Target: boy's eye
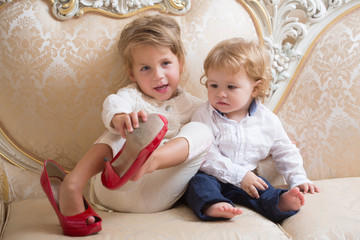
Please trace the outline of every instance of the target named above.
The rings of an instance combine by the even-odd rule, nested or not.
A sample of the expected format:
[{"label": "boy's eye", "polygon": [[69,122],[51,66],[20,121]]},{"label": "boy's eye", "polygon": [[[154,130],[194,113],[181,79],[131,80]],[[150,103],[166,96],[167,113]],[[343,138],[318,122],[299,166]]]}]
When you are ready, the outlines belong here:
[{"label": "boy's eye", "polygon": [[165,61],[161,64],[164,66],[166,66],[170,64],[170,62],[169,61]]},{"label": "boy's eye", "polygon": [[217,88],[219,86],[216,84],[210,84],[209,86],[212,88]]},{"label": "boy's eye", "polygon": [[236,87],[237,86],[229,85],[228,84],[228,89],[235,89]]}]

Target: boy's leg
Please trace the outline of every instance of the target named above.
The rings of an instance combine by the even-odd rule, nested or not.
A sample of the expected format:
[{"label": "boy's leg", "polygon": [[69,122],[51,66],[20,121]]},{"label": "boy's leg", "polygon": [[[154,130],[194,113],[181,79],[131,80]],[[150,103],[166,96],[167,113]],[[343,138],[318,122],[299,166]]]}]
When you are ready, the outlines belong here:
[{"label": "boy's leg", "polygon": [[[160,160],[168,164],[164,169],[160,169],[148,174],[143,175],[138,181],[129,181],[122,187],[116,190],[109,190],[102,186],[101,182],[98,174],[94,180],[94,191],[97,199],[96,202],[105,207],[116,211],[127,212],[158,212],[170,208],[183,194],[191,177],[195,175],[203,161],[212,141],[212,135],[208,127],[201,123],[197,122],[192,122],[183,126],[178,135],[172,140],[179,140],[188,142],[187,151],[179,153],[171,147],[170,141],[161,146],[169,148],[169,153]],[[177,156],[184,154],[182,160],[178,161]]]},{"label": "boy's leg", "polygon": [[199,172],[190,180],[188,188],[184,196],[186,202],[193,211],[198,218],[205,221],[209,221],[222,220],[227,219],[222,217],[215,217],[204,214],[204,210],[208,207],[220,203],[225,203],[229,204],[233,206],[232,202],[226,198],[222,194],[222,183],[218,181],[215,177],[208,175],[202,172]]},{"label": "boy's leg", "polygon": [[224,195],[233,201],[233,202],[250,208],[274,222],[278,223],[291,216],[297,213],[299,211],[290,211],[284,212],[279,210],[278,207],[280,195],[288,191],[287,190],[281,189],[275,189],[266,179],[262,178],[267,184],[268,188],[263,191],[259,190],[260,199],[253,198],[250,196],[243,190],[239,188],[232,185],[227,185],[228,189]]}]

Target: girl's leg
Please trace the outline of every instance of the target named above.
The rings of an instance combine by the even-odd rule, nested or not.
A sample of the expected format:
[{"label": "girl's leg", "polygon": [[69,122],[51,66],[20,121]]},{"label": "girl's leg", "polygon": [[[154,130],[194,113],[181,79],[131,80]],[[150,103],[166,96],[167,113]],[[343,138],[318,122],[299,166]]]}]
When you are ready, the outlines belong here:
[{"label": "girl's leg", "polygon": [[[94,190],[97,203],[113,210],[124,212],[155,212],[164,210],[170,208],[183,194],[191,177],[195,175],[204,159],[212,141],[212,135],[208,127],[201,123],[197,122],[191,122],[183,127],[177,136],[157,149],[147,161],[149,168],[144,167],[139,171],[143,170],[142,177],[137,181],[131,181],[127,183],[119,189],[114,191],[109,190],[102,186],[99,173],[94,180]],[[150,163],[153,161],[157,163]]]},{"label": "girl's leg", "polygon": [[[68,216],[72,216],[84,212],[85,208],[83,200],[83,191],[90,178],[103,170],[104,164],[104,158],[112,159],[112,151],[109,145],[103,144],[95,144],[84,156],[77,164],[73,170],[65,177],[60,187],[60,193],[59,200],[60,210],[63,215]],[[88,219],[89,224],[93,223],[96,219]]]},{"label": "girl's leg", "polygon": [[181,137],[177,137],[162,145],[157,148],[150,156],[141,168],[137,172],[132,178],[131,180],[136,181],[143,177],[143,175],[150,173],[156,170],[170,168],[178,165],[183,163],[187,159],[189,151],[189,143],[185,138]]}]

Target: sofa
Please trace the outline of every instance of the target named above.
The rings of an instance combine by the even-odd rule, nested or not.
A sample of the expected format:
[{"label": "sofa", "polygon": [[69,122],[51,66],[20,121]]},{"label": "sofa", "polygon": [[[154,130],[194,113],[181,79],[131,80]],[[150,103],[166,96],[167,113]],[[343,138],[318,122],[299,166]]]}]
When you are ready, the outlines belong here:
[{"label": "sofa", "polygon": [[[341,1],[325,0],[259,1],[245,0],[150,0],[146,1],[70,0],[0,0],[0,168],[0,240],[37,239],[71,239],[63,234],[57,218],[40,185],[40,175],[45,159],[53,159],[69,172],[95,140],[105,129],[101,120],[101,109],[104,98],[126,84],[119,80],[119,69],[116,45],[122,27],[140,14],[168,14],[179,22],[187,52],[188,78],[180,85],[199,98],[206,99],[206,89],[200,83],[203,61],[207,53],[217,42],[230,37],[240,37],[257,40],[267,46],[272,56],[272,92],[265,104],[279,116],[289,136],[299,148],[304,160],[304,167],[309,177],[320,189],[320,193],[305,195],[305,204],[298,213],[279,224],[275,224],[251,210],[241,206],[244,213],[228,221],[204,222],[199,220],[181,200],[168,210],[149,214],[137,214],[106,211],[93,207],[102,219],[102,232],[80,239],[208,239],[360,239],[360,32],[360,2],[356,0]],[[274,168],[270,155],[255,171],[276,186],[286,187],[285,183]],[[87,189],[83,195],[90,200],[92,195]]]}]

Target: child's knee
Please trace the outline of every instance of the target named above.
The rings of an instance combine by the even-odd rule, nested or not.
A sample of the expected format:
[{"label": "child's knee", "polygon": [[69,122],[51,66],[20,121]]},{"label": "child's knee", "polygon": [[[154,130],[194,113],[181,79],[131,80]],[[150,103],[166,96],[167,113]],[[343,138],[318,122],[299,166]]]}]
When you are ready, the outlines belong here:
[{"label": "child's knee", "polygon": [[189,152],[188,159],[199,158],[204,158],[210,147],[212,143],[212,134],[210,130],[205,124],[198,122],[191,122],[185,125],[184,125],[177,136],[178,137],[183,137],[188,141],[189,145]]}]

